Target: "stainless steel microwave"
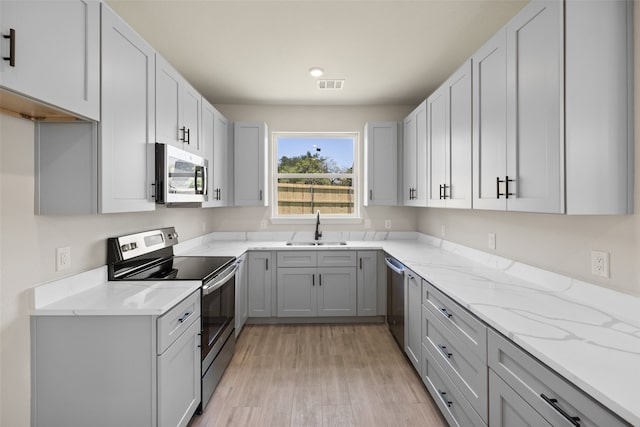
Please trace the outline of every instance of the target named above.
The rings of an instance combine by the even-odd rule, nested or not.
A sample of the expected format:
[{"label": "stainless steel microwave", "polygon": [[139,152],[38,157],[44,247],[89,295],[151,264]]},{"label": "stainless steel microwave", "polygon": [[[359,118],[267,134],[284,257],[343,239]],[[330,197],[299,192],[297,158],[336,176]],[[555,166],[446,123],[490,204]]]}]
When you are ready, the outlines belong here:
[{"label": "stainless steel microwave", "polygon": [[156,203],[171,205],[176,204],[191,204],[195,206],[207,200],[208,163],[206,159],[173,146],[166,144],[155,143],[155,183]]}]

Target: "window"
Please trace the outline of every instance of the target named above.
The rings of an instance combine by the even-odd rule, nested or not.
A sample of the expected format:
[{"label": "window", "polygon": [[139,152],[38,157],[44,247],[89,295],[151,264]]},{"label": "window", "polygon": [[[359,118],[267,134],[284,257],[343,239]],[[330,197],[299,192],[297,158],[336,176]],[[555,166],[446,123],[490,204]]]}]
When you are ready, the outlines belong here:
[{"label": "window", "polygon": [[351,218],[359,218],[359,209],[357,201],[357,151],[358,133],[331,133],[327,134],[309,133],[273,133],[274,151],[274,189],[273,218],[302,219],[312,217],[318,210],[324,218],[346,219]]}]

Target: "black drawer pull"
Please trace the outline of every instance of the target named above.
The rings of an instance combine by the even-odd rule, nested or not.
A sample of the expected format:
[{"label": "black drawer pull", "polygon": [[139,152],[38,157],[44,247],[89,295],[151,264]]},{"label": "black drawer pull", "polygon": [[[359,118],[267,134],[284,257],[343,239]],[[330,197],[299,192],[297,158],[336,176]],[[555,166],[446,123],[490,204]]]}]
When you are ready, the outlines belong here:
[{"label": "black drawer pull", "polygon": [[9,39],[9,56],[7,57],[3,57],[3,60],[8,61],[11,67],[15,67],[15,50],[16,34],[15,29],[10,29],[9,31],[9,35],[3,35],[3,38],[8,39]]},{"label": "black drawer pull", "polygon": [[192,313],[190,312],[186,312],[182,317],[178,319],[179,324],[180,323],[183,323],[185,320],[189,318]]},{"label": "black drawer pull", "polygon": [[557,399],[548,397],[543,393],[539,396],[551,406],[558,412],[573,425],[577,427],[580,427],[580,418],[569,415],[568,413],[557,404]]},{"label": "black drawer pull", "polygon": [[446,403],[447,407],[451,407],[453,402],[448,400],[447,401],[446,395],[447,393],[443,391],[439,390],[438,389],[438,393],[440,394],[442,400]]},{"label": "black drawer pull", "polygon": [[444,345],[438,345],[438,347],[445,357],[446,356],[448,358],[452,358],[450,357],[454,354],[448,352],[447,347]]},{"label": "black drawer pull", "polygon": [[440,310],[445,317],[447,318],[451,318],[453,316],[452,314],[448,312],[446,308],[440,308]]}]

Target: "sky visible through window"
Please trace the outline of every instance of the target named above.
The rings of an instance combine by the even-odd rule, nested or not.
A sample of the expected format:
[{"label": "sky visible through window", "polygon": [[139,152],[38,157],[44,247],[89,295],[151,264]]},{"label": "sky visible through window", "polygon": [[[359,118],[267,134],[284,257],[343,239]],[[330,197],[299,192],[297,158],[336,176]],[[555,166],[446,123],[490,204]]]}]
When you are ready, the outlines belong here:
[{"label": "sky visible through window", "polygon": [[[354,142],[352,138],[331,138],[327,137],[321,138],[293,137],[280,137],[278,140],[278,160],[285,156],[289,158],[304,155],[308,152],[312,154],[318,153],[319,156],[334,160],[336,164],[340,169],[345,170],[352,167],[354,162]],[[319,147],[320,151],[316,151]]]}]

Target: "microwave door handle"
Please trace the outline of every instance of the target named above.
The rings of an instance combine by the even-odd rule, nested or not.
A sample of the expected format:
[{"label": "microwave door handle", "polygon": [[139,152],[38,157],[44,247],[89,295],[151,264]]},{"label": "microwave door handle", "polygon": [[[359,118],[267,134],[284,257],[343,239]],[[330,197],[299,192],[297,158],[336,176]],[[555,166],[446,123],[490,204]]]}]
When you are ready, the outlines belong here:
[{"label": "microwave door handle", "polygon": [[201,166],[195,166],[195,181],[194,185],[196,194],[204,194],[204,183],[201,188],[198,185],[198,177],[200,176],[204,176],[204,168]]},{"label": "microwave door handle", "polygon": [[[208,169],[205,165],[203,168],[203,195],[208,195]],[[207,200],[206,196],[205,199],[206,200]]]}]

